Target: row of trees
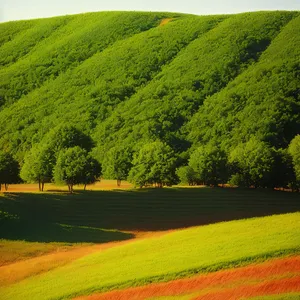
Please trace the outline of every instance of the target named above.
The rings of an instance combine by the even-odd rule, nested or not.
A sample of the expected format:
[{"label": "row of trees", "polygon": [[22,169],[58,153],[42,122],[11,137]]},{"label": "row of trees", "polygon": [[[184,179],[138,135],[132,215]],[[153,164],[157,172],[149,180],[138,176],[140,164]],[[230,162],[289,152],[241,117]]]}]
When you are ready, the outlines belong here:
[{"label": "row of trees", "polygon": [[99,163],[89,153],[93,146],[93,143],[89,136],[86,135],[73,126],[67,125],[63,125],[49,132],[41,142],[31,149],[30,153],[25,158],[20,174],[21,178],[27,182],[38,182],[40,191],[44,190],[44,183],[53,181],[59,184],[67,184],[70,192],[73,192],[73,186],[77,184],[84,184],[84,188],[88,183],[94,183],[101,174],[101,168]]},{"label": "row of trees", "polygon": [[288,149],[276,149],[271,147],[266,143],[256,139],[252,139],[245,143],[241,143],[228,154],[223,151],[214,145],[209,145],[198,147],[191,155],[187,166],[181,167],[177,170],[177,174],[181,181],[191,185],[200,184],[214,185],[228,183],[239,186],[250,187],[290,187],[294,189],[299,188],[300,174],[300,135],[297,135],[292,141]]},{"label": "row of trees", "polygon": [[92,156],[93,143],[91,139],[73,126],[63,125],[50,132],[41,142],[31,149],[30,153],[26,156],[20,171],[17,162],[8,154],[0,154],[0,183],[5,184],[6,190],[9,183],[18,182],[20,173],[21,179],[27,182],[35,182],[39,184],[39,190],[43,191],[45,182],[54,182],[60,184],[67,184],[71,193],[75,184],[88,184],[93,183],[102,176],[107,179],[116,179],[119,186],[122,180],[127,180],[140,187],[152,185],[160,187],[181,182],[185,184],[194,185],[202,184],[215,186],[227,183],[234,185],[248,187],[290,187],[298,190],[300,181],[300,134],[292,140],[288,149],[275,149],[265,142],[258,140],[254,138],[245,143],[240,144],[227,153],[214,144],[201,145],[192,151],[190,155],[184,154],[179,155],[168,145],[160,140],[142,145],[137,152],[133,153],[131,149],[121,146],[112,148],[104,154],[101,163]]},{"label": "row of trees", "polygon": [[46,148],[32,151],[26,159],[21,171],[20,175],[22,179],[28,182],[38,182],[40,191],[44,191],[44,183],[53,181],[59,184],[67,184],[70,192],[73,192],[73,186],[77,184],[84,184],[84,190],[87,184],[93,183],[100,177],[101,173],[100,164],[94,159],[90,155],[86,150],[76,145],[75,147],[67,148],[61,150],[58,155],[57,155]]}]

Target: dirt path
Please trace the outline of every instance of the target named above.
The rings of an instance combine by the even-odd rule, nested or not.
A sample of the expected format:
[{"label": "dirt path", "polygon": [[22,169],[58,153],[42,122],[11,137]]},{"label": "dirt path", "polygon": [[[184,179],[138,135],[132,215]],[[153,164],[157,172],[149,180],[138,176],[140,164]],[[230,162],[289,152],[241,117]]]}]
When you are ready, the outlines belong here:
[{"label": "dirt path", "polygon": [[159,26],[163,26],[167,24],[173,20],[175,19],[173,18],[164,18],[166,19],[162,19]]},{"label": "dirt path", "polygon": [[130,288],[125,290],[115,291],[76,298],[76,300],[141,300],[150,299],[154,297],[186,295],[191,295],[188,299],[199,300],[209,300],[216,299],[220,300],[229,299],[239,299],[242,297],[274,294],[290,292],[300,292],[300,256],[275,259],[262,263],[234,269],[221,271],[186,279],[182,279],[169,282],[149,285],[136,288]]},{"label": "dirt path", "polygon": [[129,243],[138,240],[148,238],[153,238],[161,236],[171,231],[146,232],[142,232],[132,231],[130,233],[134,234],[135,238],[129,240],[112,242],[81,247],[65,251],[56,252],[20,261],[0,267],[0,286],[8,285],[22,280],[28,277],[40,274],[54,269],[65,265],[73,261],[82,257],[99,251],[103,251],[110,248],[115,247]]}]

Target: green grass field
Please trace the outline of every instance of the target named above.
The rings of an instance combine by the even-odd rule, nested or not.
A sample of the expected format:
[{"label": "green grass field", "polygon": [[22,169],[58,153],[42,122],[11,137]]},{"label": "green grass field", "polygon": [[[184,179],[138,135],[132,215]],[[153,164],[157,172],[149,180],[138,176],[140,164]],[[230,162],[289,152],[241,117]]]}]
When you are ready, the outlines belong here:
[{"label": "green grass field", "polygon": [[[139,240],[100,252],[95,252],[39,275],[34,274],[26,279],[0,289],[1,299],[64,299],[79,295],[91,294],[97,291],[106,291],[118,288],[141,285],[153,282],[167,281],[200,273],[240,266],[274,257],[300,253],[300,209],[299,194],[265,190],[258,190],[210,188],[167,188],[155,189],[78,192],[72,195],[64,193],[5,193],[0,196],[0,208],[2,215],[0,230],[0,253],[4,258],[3,264],[43,254],[61,248],[77,247],[89,243],[104,243],[110,241],[119,241],[133,238],[135,234],[127,231],[140,231],[176,229],[199,225],[208,225],[175,231],[162,236]],[[263,218],[256,217],[275,215]]]},{"label": "green grass field", "polygon": [[237,267],[251,262],[294,253],[299,253],[300,219],[300,213],[282,215],[221,223],[181,230],[166,235],[159,238],[141,240],[101,252],[88,255],[67,265],[44,274],[32,277],[0,290],[3,299],[66,299],[79,295],[125,287],[140,285],[153,282],[168,281],[176,278],[190,276],[198,273],[209,272],[231,267]]}]

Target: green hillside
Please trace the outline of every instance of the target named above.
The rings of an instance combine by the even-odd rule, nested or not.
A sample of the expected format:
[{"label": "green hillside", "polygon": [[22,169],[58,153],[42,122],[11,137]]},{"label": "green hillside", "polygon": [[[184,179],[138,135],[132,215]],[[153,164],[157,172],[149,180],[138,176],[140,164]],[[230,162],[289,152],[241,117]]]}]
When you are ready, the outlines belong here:
[{"label": "green hillside", "polygon": [[[287,151],[291,142],[300,133],[300,36],[300,12],[260,12],[221,16],[199,16],[169,13],[115,12],[92,13],[46,19],[0,23],[1,36],[0,45],[0,151],[10,152],[22,167],[29,151],[49,144],[49,140],[62,124],[72,125],[93,139],[93,148],[90,154],[103,164],[104,176],[113,179],[125,179],[128,175],[137,186],[149,183],[170,184],[184,179],[174,173],[176,168],[189,165],[197,174],[195,181],[210,184],[231,182],[248,186],[297,186],[300,179],[299,160],[295,150]],[[142,172],[153,173],[147,166],[139,166],[139,160],[145,160],[142,147],[149,149],[165,148],[175,160],[156,169],[166,168],[165,175],[141,176]],[[221,153],[229,171],[224,175],[219,165],[205,176],[196,170],[204,168],[193,164],[189,158],[200,146],[203,153]],[[252,149],[263,149],[258,152],[264,154],[264,159],[257,158],[254,166],[241,162],[240,156],[248,157],[247,151],[254,153]],[[109,165],[121,152],[125,156],[121,167],[122,175],[116,175],[115,166]]]}]

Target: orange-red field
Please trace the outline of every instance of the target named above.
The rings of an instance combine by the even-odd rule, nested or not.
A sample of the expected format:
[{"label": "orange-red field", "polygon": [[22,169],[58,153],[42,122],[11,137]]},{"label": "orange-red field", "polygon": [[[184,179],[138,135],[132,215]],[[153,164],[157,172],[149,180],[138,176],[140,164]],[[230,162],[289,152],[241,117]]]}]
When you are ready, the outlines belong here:
[{"label": "orange-red field", "polygon": [[187,299],[200,300],[211,300],[216,299],[220,300],[235,299],[239,299],[246,297],[277,294],[291,292],[300,292],[300,256],[277,259],[266,262],[245,267],[217,272],[186,279],[182,279],[169,282],[149,285],[141,287],[111,292],[76,298],[78,300],[139,300],[150,299],[153,297],[187,295],[191,297]]}]

